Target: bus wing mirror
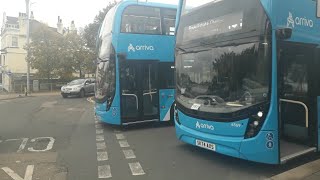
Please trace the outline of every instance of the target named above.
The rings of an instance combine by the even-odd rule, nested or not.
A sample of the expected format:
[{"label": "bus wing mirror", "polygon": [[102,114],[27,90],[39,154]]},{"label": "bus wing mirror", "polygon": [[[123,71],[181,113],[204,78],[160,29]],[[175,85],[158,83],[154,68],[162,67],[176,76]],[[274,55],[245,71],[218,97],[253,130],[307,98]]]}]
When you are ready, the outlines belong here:
[{"label": "bus wing mirror", "polygon": [[292,34],[292,29],[290,28],[280,28],[276,30],[276,35],[278,39],[287,39],[291,38]]}]

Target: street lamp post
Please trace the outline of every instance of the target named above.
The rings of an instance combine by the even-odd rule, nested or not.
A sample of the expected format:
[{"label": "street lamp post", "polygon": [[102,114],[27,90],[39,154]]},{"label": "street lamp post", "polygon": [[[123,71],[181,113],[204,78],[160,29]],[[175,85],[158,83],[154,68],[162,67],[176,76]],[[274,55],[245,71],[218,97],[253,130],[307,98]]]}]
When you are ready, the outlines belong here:
[{"label": "street lamp post", "polygon": [[[30,0],[25,0],[26,4],[26,8],[27,22],[26,29],[27,27],[26,37],[27,53],[27,55],[28,55],[29,51],[28,47],[29,43],[30,25],[29,13],[30,5]],[[26,55],[27,67],[27,90],[26,95],[30,93],[30,64],[27,58],[28,56],[27,57]]]}]

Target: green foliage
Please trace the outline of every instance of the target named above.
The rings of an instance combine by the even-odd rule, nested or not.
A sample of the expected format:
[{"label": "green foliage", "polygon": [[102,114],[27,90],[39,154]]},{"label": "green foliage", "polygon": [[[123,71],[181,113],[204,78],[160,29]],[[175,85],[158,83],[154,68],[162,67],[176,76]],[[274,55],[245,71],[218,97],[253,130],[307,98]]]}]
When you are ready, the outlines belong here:
[{"label": "green foliage", "polygon": [[64,35],[59,34],[54,30],[45,25],[41,24],[31,35],[32,40],[28,47],[25,48],[29,51],[27,59],[29,61],[32,68],[37,70],[37,76],[41,78],[46,78],[49,80],[54,77],[59,78],[63,80],[71,80],[74,73],[79,73],[79,76],[82,77],[86,74],[94,73],[95,69],[95,66],[93,62],[96,56],[94,52],[87,47],[83,37],[75,33],[71,33]]},{"label": "green foliage", "polygon": [[90,49],[95,50],[98,33],[101,25],[107,13],[110,9],[116,5],[116,1],[114,1],[111,3],[110,1],[107,7],[100,11],[99,12],[96,16],[93,22],[93,23],[88,24],[84,29],[83,37],[85,40],[87,45]]},{"label": "green foliage", "polygon": [[56,71],[59,65],[60,58],[61,44],[62,36],[45,25],[41,24],[36,30],[31,33],[31,38],[32,40],[28,47],[25,48],[29,51],[27,58],[28,62],[29,61],[32,68],[38,70],[38,77],[45,77],[50,79],[56,75]]},{"label": "green foliage", "polygon": [[95,52],[86,46],[86,43],[82,36],[81,36],[77,34],[67,34],[65,38],[65,45],[64,50],[66,53],[65,57],[67,57],[68,61],[72,63],[73,67],[72,65],[74,71],[79,72],[79,77],[84,77],[85,74],[89,74],[94,73],[95,69],[95,66],[93,62],[96,56]]},{"label": "green foliage", "polygon": [[53,78],[59,78],[62,80],[71,80],[74,73],[79,73],[79,77],[84,77],[85,74],[91,74],[95,72],[96,66],[93,61],[97,58],[96,51],[96,40],[99,29],[108,11],[116,5],[116,1],[108,4],[107,7],[100,11],[99,12],[92,23],[88,24],[80,34],[75,33],[71,33],[64,35],[59,34],[54,28],[51,28],[44,24],[36,22],[32,25],[31,40],[30,44],[25,48],[28,52],[27,60],[29,61],[32,68],[37,70],[37,76],[40,78],[47,78],[49,81]]}]

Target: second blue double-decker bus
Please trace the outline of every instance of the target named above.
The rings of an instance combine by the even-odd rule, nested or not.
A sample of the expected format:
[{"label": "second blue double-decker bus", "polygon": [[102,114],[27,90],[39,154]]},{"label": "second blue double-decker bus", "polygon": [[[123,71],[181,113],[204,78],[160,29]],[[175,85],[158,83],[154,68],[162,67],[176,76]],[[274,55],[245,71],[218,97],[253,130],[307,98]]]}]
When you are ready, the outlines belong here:
[{"label": "second blue double-decker bus", "polygon": [[320,64],[320,21],[316,1],[312,0],[209,0],[202,1],[194,0],[181,0],[180,5],[181,14],[178,29],[176,51],[176,104],[175,117],[177,137],[184,142],[230,156],[258,162],[273,164],[279,164],[304,154],[320,150],[320,78],[319,74]]},{"label": "second blue double-decker bus", "polygon": [[99,57],[96,74],[95,111],[97,117],[102,121],[110,124],[119,125],[126,125],[136,123],[154,121],[168,121],[173,119],[174,85],[174,59],[175,29],[176,7],[172,5],[133,1],[121,1],[108,12],[101,27],[98,41]]}]

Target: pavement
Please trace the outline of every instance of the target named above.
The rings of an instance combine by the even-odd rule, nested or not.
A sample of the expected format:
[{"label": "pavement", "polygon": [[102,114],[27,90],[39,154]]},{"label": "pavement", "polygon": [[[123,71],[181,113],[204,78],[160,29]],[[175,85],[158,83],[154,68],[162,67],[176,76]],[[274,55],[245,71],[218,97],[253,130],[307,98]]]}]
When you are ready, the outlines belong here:
[{"label": "pavement", "polygon": [[316,160],[311,162],[310,162],[300,166],[287,171],[280,174],[274,176],[269,179],[271,180],[301,180],[299,179],[308,180],[320,180],[320,160]]},{"label": "pavement", "polygon": [[307,155],[280,166],[262,164],[246,161],[218,154],[183,143],[176,139],[174,126],[167,123],[152,123],[121,127],[112,126],[98,122],[94,117],[92,98],[62,98],[59,93],[51,94],[34,95],[30,98],[19,98],[0,100],[0,180],[95,180],[99,179],[128,180],[176,180],[181,179],[185,180],[204,179],[232,180],[279,179],[304,179],[308,180],[319,179],[320,163],[319,156]]},{"label": "pavement", "polygon": [[33,93],[27,96],[24,95],[26,94],[10,93],[6,93],[0,92],[0,100],[16,99],[17,98],[33,97],[38,96],[46,96],[57,95],[61,93],[59,92],[47,92]]}]

